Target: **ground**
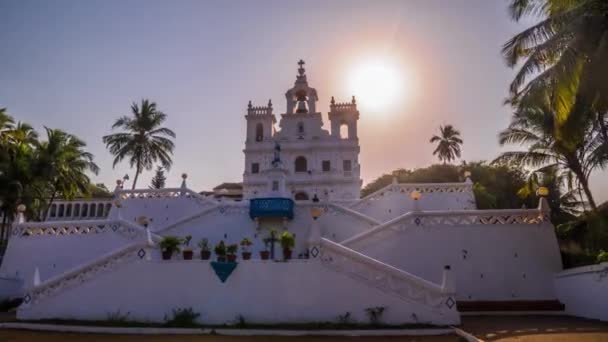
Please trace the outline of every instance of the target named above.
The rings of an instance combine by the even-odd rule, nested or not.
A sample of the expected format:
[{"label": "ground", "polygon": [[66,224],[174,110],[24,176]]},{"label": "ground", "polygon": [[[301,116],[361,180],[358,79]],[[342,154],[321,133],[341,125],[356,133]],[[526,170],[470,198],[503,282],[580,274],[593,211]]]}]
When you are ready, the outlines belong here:
[{"label": "ground", "polygon": [[597,341],[608,342],[608,323],[566,316],[463,316],[462,329],[485,341],[515,342],[513,341],[536,342]]}]

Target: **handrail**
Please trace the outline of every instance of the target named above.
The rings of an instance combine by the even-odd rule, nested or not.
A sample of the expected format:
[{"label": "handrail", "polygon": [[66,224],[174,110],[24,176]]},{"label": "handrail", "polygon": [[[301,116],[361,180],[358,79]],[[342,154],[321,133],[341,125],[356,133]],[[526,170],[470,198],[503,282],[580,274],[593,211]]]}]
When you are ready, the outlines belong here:
[{"label": "handrail", "polygon": [[219,203],[210,207],[205,208],[195,213],[175,221],[162,226],[154,231],[157,234],[168,231],[176,226],[187,222],[207,214],[220,207]]},{"label": "handrail", "polygon": [[376,259],[367,256],[354,250],[322,237],[321,242],[322,248],[327,248],[337,253],[348,257],[353,260],[364,263],[370,266],[381,270],[391,275],[414,283],[419,286],[424,287],[439,294],[444,294],[443,290],[441,286],[419,277],[382,262]]},{"label": "handrail", "polygon": [[332,202],[322,202],[318,203],[295,203],[299,206],[303,206],[314,207],[314,206],[321,207],[331,207],[337,210],[354,216],[366,221],[374,226],[381,224],[381,222],[369,216],[357,211],[336,203]]},{"label": "handrail", "polygon": [[[375,234],[393,225],[409,219],[413,219],[417,226],[423,224],[422,218],[429,217],[459,217],[466,216],[475,218],[481,216],[486,219],[474,219],[468,224],[505,224],[510,223],[509,217],[515,215],[515,219],[522,217],[530,218],[530,220],[524,220],[516,223],[531,224],[537,224],[546,221],[545,214],[537,209],[499,209],[497,210],[461,210],[439,211],[411,211],[397,217],[379,225],[367,231],[358,234],[341,242],[343,245],[347,246],[359,241],[367,237]],[[418,218],[419,222],[415,222],[416,218]],[[453,222],[444,222],[454,224]],[[507,223],[500,223],[503,221]]]}]

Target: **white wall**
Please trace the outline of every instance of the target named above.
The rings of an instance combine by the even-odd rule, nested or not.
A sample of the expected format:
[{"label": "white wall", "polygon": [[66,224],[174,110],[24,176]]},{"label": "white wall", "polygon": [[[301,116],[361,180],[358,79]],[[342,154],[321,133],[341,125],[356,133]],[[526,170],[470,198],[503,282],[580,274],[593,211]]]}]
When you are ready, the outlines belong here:
[{"label": "white wall", "polygon": [[221,283],[208,262],[198,260],[188,261],[153,261],[138,260],[127,264],[120,265],[115,269],[69,289],[43,299],[29,306],[25,305],[19,308],[18,319],[60,318],[64,319],[105,320],[111,312],[129,312],[129,319],[162,322],[165,316],[171,316],[172,309],[190,307],[201,313],[200,322],[211,324],[234,323],[238,315],[242,315],[249,323],[309,322],[336,321],[338,316],[350,311],[354,319],[361,322],[368,322],[364,309],[369,307],[384,306],[383,322],[392,324],[434,322],[438,324],[451,324],[460,322],[456,311],[442,315],[422,304],[406,301],[325,267],[318,261],[293,261],[285,263],[254,261],[240,262],[232,274],[225,283]]},{"label": "white wall", "polygon": [[565,312],[571,315],[605,321],[608,321],[608,261],[597,265],[587,266],[565,270],[555,275],[555,287],[558,299],[565,304]]},{"label": "white wall", "polygon": [[136,223],[138,217],[143,216],[147,216],[150,221],[149,226],[152,231],[170,224],[180,219],[193,214],[208,206],[207,204],[203,205],[195,199],[184,197],[162,197],[158,198],[147,198],[143,199],[135,198],[122,199],[122,208],[119,210],[121,218],[132,223]]},{"label": "white wall", "polygon": [[0,301],[20,297],[22,294],[23,285],[23,281],[12,277],[7,277],[0,274]]},{"label": "white wall", "polygon": [[458,300],[536,300],[556,298],[553,283],[553,274],[561,270],[561,259],[553,226],[546,223],[541,225],[509,224],[408,226],[398,231],[388,229],[386,235],[368,242],[355,243],[350,247],[371,257],[433,282],[439,282],[443,265],[450,265],[454,273]]}]

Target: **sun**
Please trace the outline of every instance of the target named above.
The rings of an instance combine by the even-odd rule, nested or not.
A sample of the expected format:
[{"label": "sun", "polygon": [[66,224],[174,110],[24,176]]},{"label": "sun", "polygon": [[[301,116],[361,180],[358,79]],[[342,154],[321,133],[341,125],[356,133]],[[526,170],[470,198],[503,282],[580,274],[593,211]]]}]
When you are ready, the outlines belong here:
[{"label": "sun", "polygon": [[390,61],[382,60],[367,61],[355,66],[350,74],[350,78],[348,81],[351,91],[357,98],[358,103],[363,109],[379,113],[392,111],[398,104],[402,103],[406,94],[406,78],[402,69]]}]

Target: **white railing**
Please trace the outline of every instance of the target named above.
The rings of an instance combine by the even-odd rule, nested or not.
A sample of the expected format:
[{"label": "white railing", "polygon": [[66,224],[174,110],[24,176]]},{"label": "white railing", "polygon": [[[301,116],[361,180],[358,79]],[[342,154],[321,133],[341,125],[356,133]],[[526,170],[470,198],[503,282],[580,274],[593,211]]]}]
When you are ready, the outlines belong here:
[{"label": "white railing", "polygon": [[321,202],[319,203],[297,203],[296,206],[299,207],[306,207],[310,208],[314,207],[318,207],[323,208],[324,212],[323,216],[330,215],[338,215],[341,213],[355,217],[365,221],[367,225],[371,228],[381,224],[381,222],[369,216],[339,204],[335,202]]},{"label": "white railing", "polygon": [[379,225],[368,231],[361,233],[341,242],[344,246],[352,246],[361,242],[369,240],[373,236],[383,236],[387,233],[406,230],[411,227],[428,227],[440,225],[455,226],[488,225],[538,225],[549,221],[549,212],[542,212],[537,209],[519,209],[513,210],[509,209],[507,210],[471,210],[449,211],[417,211],[409,212]]},{"label": "white railing", "polygon": [[326,266],[388,293],[395,295],[405,300],[420,303],[442,311],[455,310],[455,293],[438,285],[357,252],[342,245],[323,238],[321,242],[321,262]]},{"label": "white railing", "polygon": [[100,257],[89,263],[78,266],[70,270],[49,279],[29,289],[23,299],[23,302],[26,307],[47,298],[51,297],[64,290],[80,285],[101,274],[109,272],[113,270],[118,266],[144,258],[148,252],[145,248],[151,246],[146,242],[139,242],[114,251]]},{"label": "white railing", "polygon": [[85,235],[107,233],[118,233],[130,239],[145,236],[145,228],[121,219],[117,220],[104,220],[60,221],[29,222],[13,225],[11,231],[13,236],[21,238],[47,236]]},{"label": "white railing", "polygon": [[212,202],[217,202],[212,199],[205,197],[201,195],[196,192],[186,188],[165,188],[161,189],[146,189],[124,190],[120,190],[115,193],[121,199],[141,199],[172,198],[178,198],[182,197],[191,198],[201,203]]},{"label": "white railing", "polygon": [[111,199],[99,199],[77,200],[72,201],[60,200],[54,201],[48,210],[45,220],[50,221],[58,220],[59,221],[75,220],[90,219],[103,218],[107,217],[111,208]]},{"label": "white railing", "polygon": [[464,182],[460,183],[392,183],[364,197],[353,203],[350,207],[355,208],[359,207],[362,203],[377,200],[383,197],[388,193],[403,193],[409,200],[409,194],[414,191],[418,191],[424,194],[427,193],[457,193],[472,192],[472,183],[468,182]]}]

